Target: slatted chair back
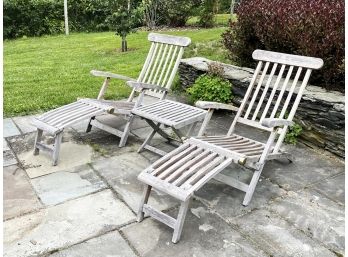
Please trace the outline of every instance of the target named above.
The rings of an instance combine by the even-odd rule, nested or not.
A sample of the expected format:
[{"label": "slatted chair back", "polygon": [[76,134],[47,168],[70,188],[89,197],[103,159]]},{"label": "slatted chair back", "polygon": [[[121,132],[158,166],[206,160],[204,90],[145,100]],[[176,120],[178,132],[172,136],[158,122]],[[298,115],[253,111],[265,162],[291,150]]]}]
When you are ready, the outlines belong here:
[{"label": "slatted chair back", "polygon": [[[177,70],[184,51],[184,48],[190,44],[191,42],[190,38],[186,37],[173,36],[153,33],[148,34],[148,40],[152,43],[144,65],[139,76],[137,80],[139,82],[153,84],[161,86],[168,89],[171,87],[174,78]],[[145,94],[155,97],[162,99],[165,92],[156,90],[147,90]],[[133,91],[130,98],[134,95]]]},{"label": "slatted chair back", "polygon": [[[323,61],[318,58],[309,57],[278,53],[261,50],[255,50],[252,55],[253,59],[259,61],[247,91],[234,120],[227,135],[231,135],[234,131],[236,124],[240,123],[271,132],[272,129],[266,127],[261,124],[262,120],[266,118],[283,118],[292,121],[300,101],[313,69],[320,69],[323,65]],[[279,136],[271,153],[277,153],[285,137],[287,126],[282,129],[278,129]]]}]

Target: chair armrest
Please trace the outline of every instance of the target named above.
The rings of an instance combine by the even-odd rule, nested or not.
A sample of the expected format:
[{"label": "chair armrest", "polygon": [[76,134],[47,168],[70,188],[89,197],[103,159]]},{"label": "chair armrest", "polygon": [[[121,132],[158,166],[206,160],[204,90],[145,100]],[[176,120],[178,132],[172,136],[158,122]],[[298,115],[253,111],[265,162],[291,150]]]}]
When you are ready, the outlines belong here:
[{"label": "chair armrest", "polygon": [[261,125],[262,125],[269,128],[280,127],[285,126],[289,126],[293,124],[293,122],[288,120],[276,118],[266,118],[262,120]]},{"label": "chair armrest", "polygon": [[158,85],[151,84],[139,82],[131,81],[127,81],[126,84],[138,90],[149,89],[157,90],[167,92],[169,92],[169,89],[162,87]]},{"label": "chair armrest", "polygon": [[121,80],[132,81],[136,81],[135,79],[125,76],[117,74],[111,73],[112,72],[107,72],[95,70],[91,70],[90,73],[95,76],[110,78],[121,79]]},{"label": "chair armrest", "polygon": [[225,104],[216,102],[204,101],[197,101],[195,104],[195,106],[203,109],[222,109],[227,110],[238,111],[238,108],[230,104]]}]

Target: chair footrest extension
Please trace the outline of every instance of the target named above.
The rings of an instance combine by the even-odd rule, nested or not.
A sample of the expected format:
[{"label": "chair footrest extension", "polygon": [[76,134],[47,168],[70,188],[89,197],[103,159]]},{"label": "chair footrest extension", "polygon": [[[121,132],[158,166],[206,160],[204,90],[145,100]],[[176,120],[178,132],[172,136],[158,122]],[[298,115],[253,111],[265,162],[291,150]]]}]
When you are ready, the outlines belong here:
[{"label": "chair footrest extension", "polygon": [[95,102],[90,99],[82,99],[78,101],[55,109],[47,112],[38,117],[33,119],[32,123],[38,128],[51,134],[55,135],[62,131],[66,127],[78,122],[98,115],[104,113],[113,111],[112,107],[109,107],[105,105],[99,104]]},{"label": "chair footrest extension", "polygon": [[172,228],[174,228],[176,223],[176,219],[162,212],[155,209],[149,205],[144,203],[143,210],[144,213],[149,215],[155,219],[163,223]]},{"label": "chair footrest extension", "polygon": [[147,169],[139,174],[138,179],[144,183],[151,186],[156,189],[172,196],[181,201],[185,201],[190,198],[193,194],[207,182],[226,167],[232,163],[233,159],[222,154],[195,144],[193,141],[188,140],[188,141],[173,151],[164,156],[153,164]]}]

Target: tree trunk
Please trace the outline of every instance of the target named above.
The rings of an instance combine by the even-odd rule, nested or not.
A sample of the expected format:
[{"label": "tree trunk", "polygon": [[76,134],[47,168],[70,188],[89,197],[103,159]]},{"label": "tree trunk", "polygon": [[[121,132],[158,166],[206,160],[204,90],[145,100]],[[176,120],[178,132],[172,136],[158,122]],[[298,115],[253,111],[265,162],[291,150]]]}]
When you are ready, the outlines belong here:
[{"label": "tree trunk", "polygon": [[230,13],[231,17],[234,13],[235,0],[231,0]]},{"label": "tree trunk", "polygon": [[126,36],[122,36],[122,52],[126,52],[127,50],[127,45]]}]

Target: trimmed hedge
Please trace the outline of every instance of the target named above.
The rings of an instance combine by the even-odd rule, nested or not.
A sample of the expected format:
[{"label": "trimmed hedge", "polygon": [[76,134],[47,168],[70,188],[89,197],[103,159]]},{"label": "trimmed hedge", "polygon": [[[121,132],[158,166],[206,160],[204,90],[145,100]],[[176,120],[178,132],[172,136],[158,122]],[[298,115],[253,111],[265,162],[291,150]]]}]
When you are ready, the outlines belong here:
[{"label": "trimmed hedge", "polygon": [[238,17],[238,21],[231,22],[228,30],[222,35],[224,45],[229,51],[232,60],[243,66],[250,66],[252,63],[251,54],[257,48],[288,53],[318,57],[324,59],[324,67],[319,71],[315,71],[310,82],[315,85],[334,90],[338,90],[344,92],[344,0],[250,0],[246,1],[242,1],[237,10]]},{"label": "trimmed hedge", "polygon": [[[64,1],[48,0],[4,0],[3,6],[4,20],[4,38],[7,39],[25,36],[39,36],[47,34],[55,34],[64,32],[64,13],[63,9]],[[107,16],[111,14],[108,5],[108,1],[102,0],[74,0],[72,1],[68,1],[69,25],[69,31],[82,31],[86,32],[93,31],[103,31],[109,29],[104,23]]]}]

